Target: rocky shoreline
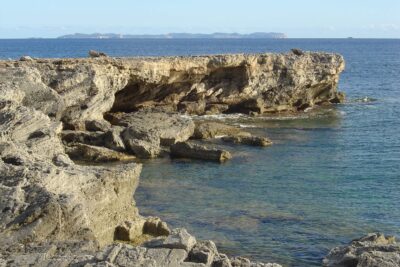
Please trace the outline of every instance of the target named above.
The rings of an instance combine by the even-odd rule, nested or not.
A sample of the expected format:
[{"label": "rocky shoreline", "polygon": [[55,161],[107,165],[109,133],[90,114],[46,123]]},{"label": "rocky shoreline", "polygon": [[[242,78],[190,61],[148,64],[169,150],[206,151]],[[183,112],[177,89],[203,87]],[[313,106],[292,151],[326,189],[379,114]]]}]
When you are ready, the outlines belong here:
[{"label": "rocky shoreline", "polygon": [[[159,218],[145,218],[140,215],[132,196],[138,184],[141,168],[140,160],[166,156],[190,158],[222,162],[232,157],[234,153],[203,144],[202,140],[223,136],[222,141],[244,145],[267,146],[273,144],[266,136],[254,136],[237,128],[214,122],[194,122],[189,115],[232,113],[246,113],[254,116],[269,113],[296,113],[317,106],[343,102],[344,95],[337,91],[339,76],[344,68],[344,60],[339,54],[299,52],[285,54],[225,55],[186,57],[144,58],[36,59],[26,57],[18,61],[0,61],[0,156],[0,266],[280,266],[272,263],[253,263],[244,258],[230,258],[219,252],[212,241],[198,241],[183,229],[170,230]],[[110,161],[122,162],[114,165],[102,164]]]}]

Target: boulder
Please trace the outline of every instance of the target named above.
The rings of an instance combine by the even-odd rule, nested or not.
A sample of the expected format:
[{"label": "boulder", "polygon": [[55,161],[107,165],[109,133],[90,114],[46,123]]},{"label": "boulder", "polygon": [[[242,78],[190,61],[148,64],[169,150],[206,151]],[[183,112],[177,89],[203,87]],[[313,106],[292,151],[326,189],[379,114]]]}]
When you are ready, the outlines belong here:
[{"label": "boulder", "polygon": [[219,254],[215,256],[213,260],[212,267],[232,267],[231,262],[227,255],[220,253]]},{"label": "boulder", "polygon": [[172,231],[166,238],[162,238],[154,239],[150,241],[143,244],[143,246],[150,248],[159,248],[180,249],[184,250],[187,252],[191,251],[192,249],[196,244],[196,238],[189,234],[186,229],[182,228],[178,228],[173,230]]},{"label": "boulder", "polygon": [[127,241],[133,241],[137,238],[143,234],[143,228],[144,220],[140,218],[141,219],[137,218],[139,219],[132,221],[126,221],[116,227],[114,236],[114,240]]},{"label": "boulder", "polygon": [[161,221],[161,219],[157,217],[148,217],[144,223],[143,228],[143,233],[146,234],[154,236],[167,236],[172,233],[171,232],[166,222]]},{"label": "boulder", "polygon": [[141,158],[153,158],[158,156],[161,151],[161,146],[168,146],[174,143],[187,140],[193,134],[194,128],[194,124],[192,120],[177,114],[169,114],[157,112],[142,111],[134,113],[115,115],[113,117],[113,123],[126,128],[122,133],[121,136],[126,148],[136,155]]},{"label": "boulder", "polygon": [[22,56],[20,59],[20,61],[30,61],[31,62],[35,60],[31,57],[29,56],[28,56]]},{"label": "boulder", "polygon": [[92,58],[107,57],[107,55],[105,53],[93,50],[91,50],[87,53],[90,55],[88,56]]},{"label": "boulder", "polygon": [[119,115],[114,117],[114,124],[129,128],[134,128],[134,132],[139,132],[143,135],[148,133],[158,139],[160,144],[164,146],[168,146],[177,142],[187,141],[193,133],[195,125],[191,119],[175,113],[169,113],[146,111],[137,112]]},{"label": "boulder", "polygon": [[353,240],[349,245],[345,246],[337,247],[331,250],[328,255],[323,259],[323,267],[382,267],[391,267],[400,266],[400,244],[396,244],[395,238],[390,236],[386,237],[380,233],[371,233],[361,238]]},{"label": "boulder", "polygon": [[200,241],[196,243],[196,244],[190,252],[188,257],[189,261],[199,263],[203,263],[207,266],[211,265],[213,263],[214,259],[215,256],[218,255],[218,251],[216,246],[214,242],[210,241]]},{"label": "boulder", "polygon": [[304,52],[300,49],[296,48],[292,48],[294,49],[291,49],[291,51],[294,55],[299,56],[305,55],[304,54]]},{"label": "boulder", "polygon": [[139,129],[133,126],[127,128],[123,131],[121,136],[127,149],[135,155],[140,158],[148,159],[149,158],[154,158],[158,156],[161,151],[160,142],[159,136],[155,133],[146,131],[139,128]]},{"label": "boulder", "polygon": [[232,158],[232,157],[229,151],[217,149],[213,147],[210,147],[189,142],[180,142],[175,144],[170,147],[171,156],[177,158],[183,158],[198,159],[212,161],[224,162],[225,161]]},{"label": "boulder", "polygon": [[92,131],[96,132],[97,131],[106,132],[111,129],[111,125],[108,121],[104,120],[88,120],[90,121],[85,121],[85,127],[87,131]]}]

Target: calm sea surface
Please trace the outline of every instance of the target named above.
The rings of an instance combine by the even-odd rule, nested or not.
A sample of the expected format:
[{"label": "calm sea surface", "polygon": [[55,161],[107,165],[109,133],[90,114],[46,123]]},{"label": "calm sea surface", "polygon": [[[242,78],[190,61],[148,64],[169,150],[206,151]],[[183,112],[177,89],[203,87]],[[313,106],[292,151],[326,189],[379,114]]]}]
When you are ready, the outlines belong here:
[{"label": "calm sea surface", "polygon": [[213,118],[233,124],[239,124],[252,131],[269,136],[276,143],[270,148],[255,148],[243,146],[225,146],[236,155],[232,160],[224,164],[218,164],[194,161],[174,161],[163,159],[148,162],[144,167],[140,184],[135,197],[142,214],[160,216],[174,227],[185,227],[199,239],[214,239],[221,250],[232,255],[241,255],[264,261],[275,261],[286,266],[319,266],[324,255],[333,247],[347,242],[368,232],[379,231],[400,236],[400,40],[320,39],[288,39],[284,40],[0,40],[0,59],[17,58],[23,55],[38,57],[85,57],[89,49],[100,50],[114,56],[133,56],[188,55],[226,53],[283,52],[295,47],[307,50],[336,52],[344,55],[347,64],[346,71],[341,75],[340,88],[348,95],[348,103],[331,108],[309,112],[297,117],[269,117],[264,118],[230,117]]}]

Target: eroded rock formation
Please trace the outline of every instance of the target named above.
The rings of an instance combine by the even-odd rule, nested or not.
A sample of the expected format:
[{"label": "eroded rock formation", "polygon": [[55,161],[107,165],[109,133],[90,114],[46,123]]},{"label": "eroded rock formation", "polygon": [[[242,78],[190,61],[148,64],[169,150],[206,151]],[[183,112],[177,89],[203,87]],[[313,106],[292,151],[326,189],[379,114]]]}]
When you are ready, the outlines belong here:
[{"label": "eroded rock formation", "polygon": [[84,264],[104,266],[129,266],[142,263],[146,266],[158,266],[159,261],[172,263],[164,266],[205,266],[188,263],[189,258],[201,257],[207,266],[215,262],[221,266],[249,264],[248,260],[239,258],[231,261],[225,256],[216,252],[212,246],[202,253],[203,246],[186,249],[161,246],[157,248],[133,247],[126,245],[110,245],[116,238],[134,242],[150,236],[166,235],[169,230],[158,221],[141,217],[132,198],[139,179],[141,165],[133,162],[117,165],[82,165],[70,160],[102,161],[131,159],[126,153],[145,158],[157,157],[167,147],[186,140],[194,134],[195,126],[191,120],[173,112],[196,114],[228,112],[262,113],[266,112],[299,111],[311,106],[342,101],[342,95],[336,91],[339,75],[345,66],[341,55],[318,53],[303,53],[302,55],[287,54],[236,55],[192,57],[115,59],[104,57],[85,59],[34,59],[19,61],[0,61],[0,265],[52,265]]},{"label": "eroded rock formation", "polygon": [[353,240],[349,245],[333,248],[323,261],[323,267],[393,267],[400,266],[400,244],[396,243],[395,237],[390,236],[386,236],[380,233],[371,233],[361,238]]}]

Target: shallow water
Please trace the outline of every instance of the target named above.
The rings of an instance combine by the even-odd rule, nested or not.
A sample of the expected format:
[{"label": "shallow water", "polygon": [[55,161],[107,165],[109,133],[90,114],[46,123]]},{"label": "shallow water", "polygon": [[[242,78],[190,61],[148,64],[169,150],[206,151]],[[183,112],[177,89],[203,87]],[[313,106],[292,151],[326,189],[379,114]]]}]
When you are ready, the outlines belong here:
[{"label": "shallow water", "polygon": [[198,238],[215,240],[220,250],[233,255],[241,255],[264,261],[275,261],[288,266],[320,266],[322,257],[334,246],[345,243],[368,232],[379,231],[400,236],[400,112],[398,108],[400,100],[400,40],[304,40],[288,39],[284,40],[6,40],[0,40],[0,58],[17,57],[26,54],[43,57],[61,57],[84,56],[89,49],[97,49],[116,56],[153,55],[179,55],[242,52],[282,52],[294,47],[308,50],[331,51],[343,54],[347,63],[346,70],[341,77],[340,88],[347,93],[349,102],[332,108],[308,112],[296,117],[284,116],[279,117],[253,118],[242,116],[229,116],[212,118],[243,126],[248,130],[269,136],[274,142],[273,147],[259,148],[240,146],[227,146],[234,154],[234,158],[224,164],[190,161],[161,159],[148,162],[144,167],[140,184],[135,197],[142,214],[160,216],[173,227],[185,227]]}]

